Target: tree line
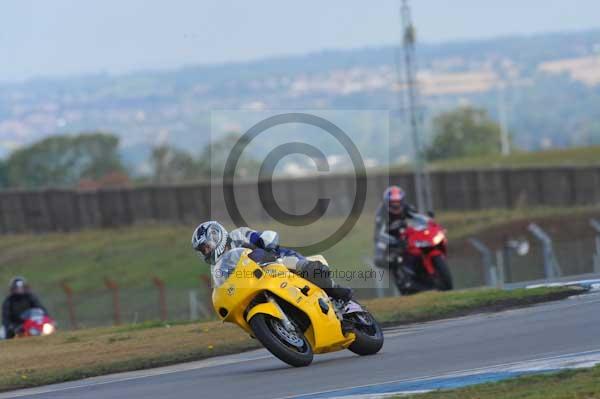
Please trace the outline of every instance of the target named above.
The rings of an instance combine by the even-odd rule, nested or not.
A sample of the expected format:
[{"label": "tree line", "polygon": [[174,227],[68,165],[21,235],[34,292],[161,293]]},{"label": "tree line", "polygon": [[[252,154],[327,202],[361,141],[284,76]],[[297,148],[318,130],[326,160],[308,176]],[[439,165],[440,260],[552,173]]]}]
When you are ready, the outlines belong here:
[{"label": "tree line", "polygon": [[[235,143],[240,139],[239,135],[232,133],[210,143],[197,155],[166,144],[156,146],[152,149],[148,162],[151,170],[149,175],[138,175],[128,168],[119,153],[119,137],[103,132],[88,132],[75,135],[55,135],[16,150],[4,160],[0,160],[0,188],[20,188],[71,187],[92,188],[129,185],[143,183],[175,183],[209,178],[223,170],[227,157]],[[463,107],[437,115],[433,121],[433,139],[424,153],[429,160],[437,160],[482,155],[492,155],[500,152],[500,127],[489,116],[485,110],[468,107]],[[237,175],[247,175],[258,171],[260,163],[247,154],[238,163]]]},{"label": "tree line", "polygon": [[[85,132],[75,135],[55,135],[16,150],[4,160],[0,159],[0,188],[31,189],[53,187],[90,189],[104,187],[118,187],[152,183],[163,184],[208,179],[223,170],[228,155],[235,144],[240,138],[238,134],[230,133],[206,145],[199,154],[193,154],[171,145],[163,144],[153,147],[147,161],[151,173],[143,174],[137,173],[123,159],[119,150],[119,136],[104,132]],[[259,163],[245,154],[238,164],[236,175],[245,175],[258,171]]]},{"label": "tree line", "polygon": [[60,187],[71,187],[77,185],[82,179],[97,180],[111,173],[125,173],[126,169],[121,161],[118,151],[119,139],[114,135],[97,132],[69,136],[65,135],[52,136],[12,152],[6,160],[0,161],[0,186],[6,188],[36,188],[53,186]]}]

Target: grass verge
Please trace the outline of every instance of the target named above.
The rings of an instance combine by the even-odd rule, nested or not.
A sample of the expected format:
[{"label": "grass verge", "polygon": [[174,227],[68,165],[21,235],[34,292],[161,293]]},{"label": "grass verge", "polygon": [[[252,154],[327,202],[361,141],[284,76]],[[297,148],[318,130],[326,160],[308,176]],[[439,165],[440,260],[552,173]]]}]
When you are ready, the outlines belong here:
[{"label": "grass verge", "polygon": [[[89,329],[70,332],[60,332],[50,337],[0,341],[0,351],[3,361],[3,369],[0,375],[0,391],[36,386],[119,372],[143,369],[244,351],[259,347],[258,343],[247,336],[238,327],[218,322],[182,323],[173,325],[162,323],[145,323],[137,325]],[[564,298],[577,292],[571,289],[557,288],[541,288],[533,290],[502,291],[487,289],[443,293],[431,292],[408,297],[385,298],[370,301],[365,304],[381,322],[387,325],[396,325],[459,316],[477,312],[496,311]]]},{"label": "grass verge", "polygon": [[541,288],[533,290],[522,289],[507,291],[492,289],[481,289],[445,292],[429,292],[407,297],[391,297],[378,299],[367,302],[368,308],[383,325],[398,325],[464,316],[475,313],[496,312],[508,309],[528,306],[543,302],[563,299],[582,291],[577,289],[567,288]]},{"label": "grass verge", "polygon": [[502,399],[508,398],[531,399],[588,399],[600,397],[600,365],[589,369],[564,371],[557,373],[522,377],[495,383],[489,383],[451,390],[443,390],[423,394],[404,396],[399,396],[395,398],[410,399]]},{"label": "grass verge", "polygon": [[555,149],[543,151],[531,152],[515,152],[508,156],[498,155],[460,158],[454,159],[435,161],[430,164],[431,168],[435,170],[462,169],[501,167],[509,167],[513,168],[518,167],[577,165],[581,166],[586,165],[598,165],[600,158],[600,146],[590,146],[586,147],[582,147],[563,149]]},{"label": "grass verge", "polygon": [[[1,236],[0,245],[0,282],[8,281],[16,274],[26,276],[43,298],[56,291],[63,298],[62,291],[58,288],[63,281],[68,281],[76,292],[104,291],[104,277],[117,279],[122,288],[137,287],[145,283],[152,287],[150,276],[156,276],[164,280],[169,288],[180,289],[197,288],[199,284],[198,275],[209,273],[190,248],[189,238],[195,226],[146,225],[110,230],[100,230],[46,234],[42,240],[30,235]],[[447,229],[451,242],[455,242],[478,232],[518,220],[527,220],[564,215],[575,216],[598,210],[597,206],[577,208],[541,208],[440,213],[438,219]],[[362,262],[362,258],[372,256],[372,243],[373,215],[365,214],[344,240],[323,254],[332,265],[354,265]],[[321,237],[324,230],[328,233],[338,228],[342,220],[333,218],[321,221],[300,229],[294,226],[278,229],[283,242],[310,243],[312,237]],[[273,226],[259,224],[253,227],[261,229]],[[0,294],[4,294],[5,284],[0,284]]]}]

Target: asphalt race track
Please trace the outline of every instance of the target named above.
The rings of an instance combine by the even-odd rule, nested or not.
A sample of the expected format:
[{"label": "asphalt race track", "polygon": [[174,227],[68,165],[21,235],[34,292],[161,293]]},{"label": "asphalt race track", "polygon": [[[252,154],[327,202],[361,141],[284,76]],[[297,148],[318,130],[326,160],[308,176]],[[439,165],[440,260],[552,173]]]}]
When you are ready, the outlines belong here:
[{"label": "asphalt race track", "polygon": [[[165,398],[191,399],[204,398],[242,398],[246,399],[285,398],[315,394],[352,387],[437,376],[449,373],[503,364],[523,362],[552,356],[600,350],[600,296],[596,293],[553,303],[495,314],[474,316],[386,330],[385,346],[379,355],[361,358],[347,351],[328,355],[315,356],[315,361],[310,367],[299,369],[289,367],[262,350],[158,369],[121,374],[9,393],[0,394],[0,398],[22,397],[27,398],[80,398],[93,399],[120,398],[140,399]],[[332,397],[338,395],[325,393],[318,397]]]}]

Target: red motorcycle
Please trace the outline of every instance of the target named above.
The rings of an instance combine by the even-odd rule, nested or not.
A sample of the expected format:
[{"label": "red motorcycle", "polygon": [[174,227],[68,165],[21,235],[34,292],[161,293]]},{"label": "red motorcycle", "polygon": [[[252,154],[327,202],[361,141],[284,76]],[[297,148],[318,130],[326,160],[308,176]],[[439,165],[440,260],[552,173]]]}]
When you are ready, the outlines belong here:
[{"label": "red motorcycle", "polygon": [[18,328],[16,336],[21,337],[44,336],[53,334],[56,330],[56,322],[44,312],[43,309],[37,308],[31,308],[21,314],[22,325]]},{"label": "red motorcycle", "polygon": [[406,249],[390,249],[390,268],[396,284],[401,294],[406,295],[413,294],[421,291],[435,289],[442,291],[453,289],[452,277],[447,262],[447,239],[445,229],[431,218],[420,214],[416,214],[405,222],[407,222],[406,228],[400,230],[400,241],[406,243]]}]

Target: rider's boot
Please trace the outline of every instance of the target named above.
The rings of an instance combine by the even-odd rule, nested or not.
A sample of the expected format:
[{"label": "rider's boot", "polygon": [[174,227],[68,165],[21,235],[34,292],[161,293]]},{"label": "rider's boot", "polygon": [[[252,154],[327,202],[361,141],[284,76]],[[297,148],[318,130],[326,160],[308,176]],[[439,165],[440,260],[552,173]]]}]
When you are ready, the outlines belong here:
[{"label": "rider's boot", "polygon": [[324,290],[332,299],[342,301],[345,303],[349,302],[352,298],[353,292],[351,288],[341,286],[334,283],[332,288],[324,288]]},{"label": "rider's boot", "polygon": [[350,312],[356,311],[355,307],[359,305],[352,301],[353,290],[347,287],[340,286],[335,283],[333,288],[324,288],[324,291],[330,296],[335,307],[336,313],[341,321],[342,333],[346,334],[354,331],[354,325],[352,321],[344,316]]}]

